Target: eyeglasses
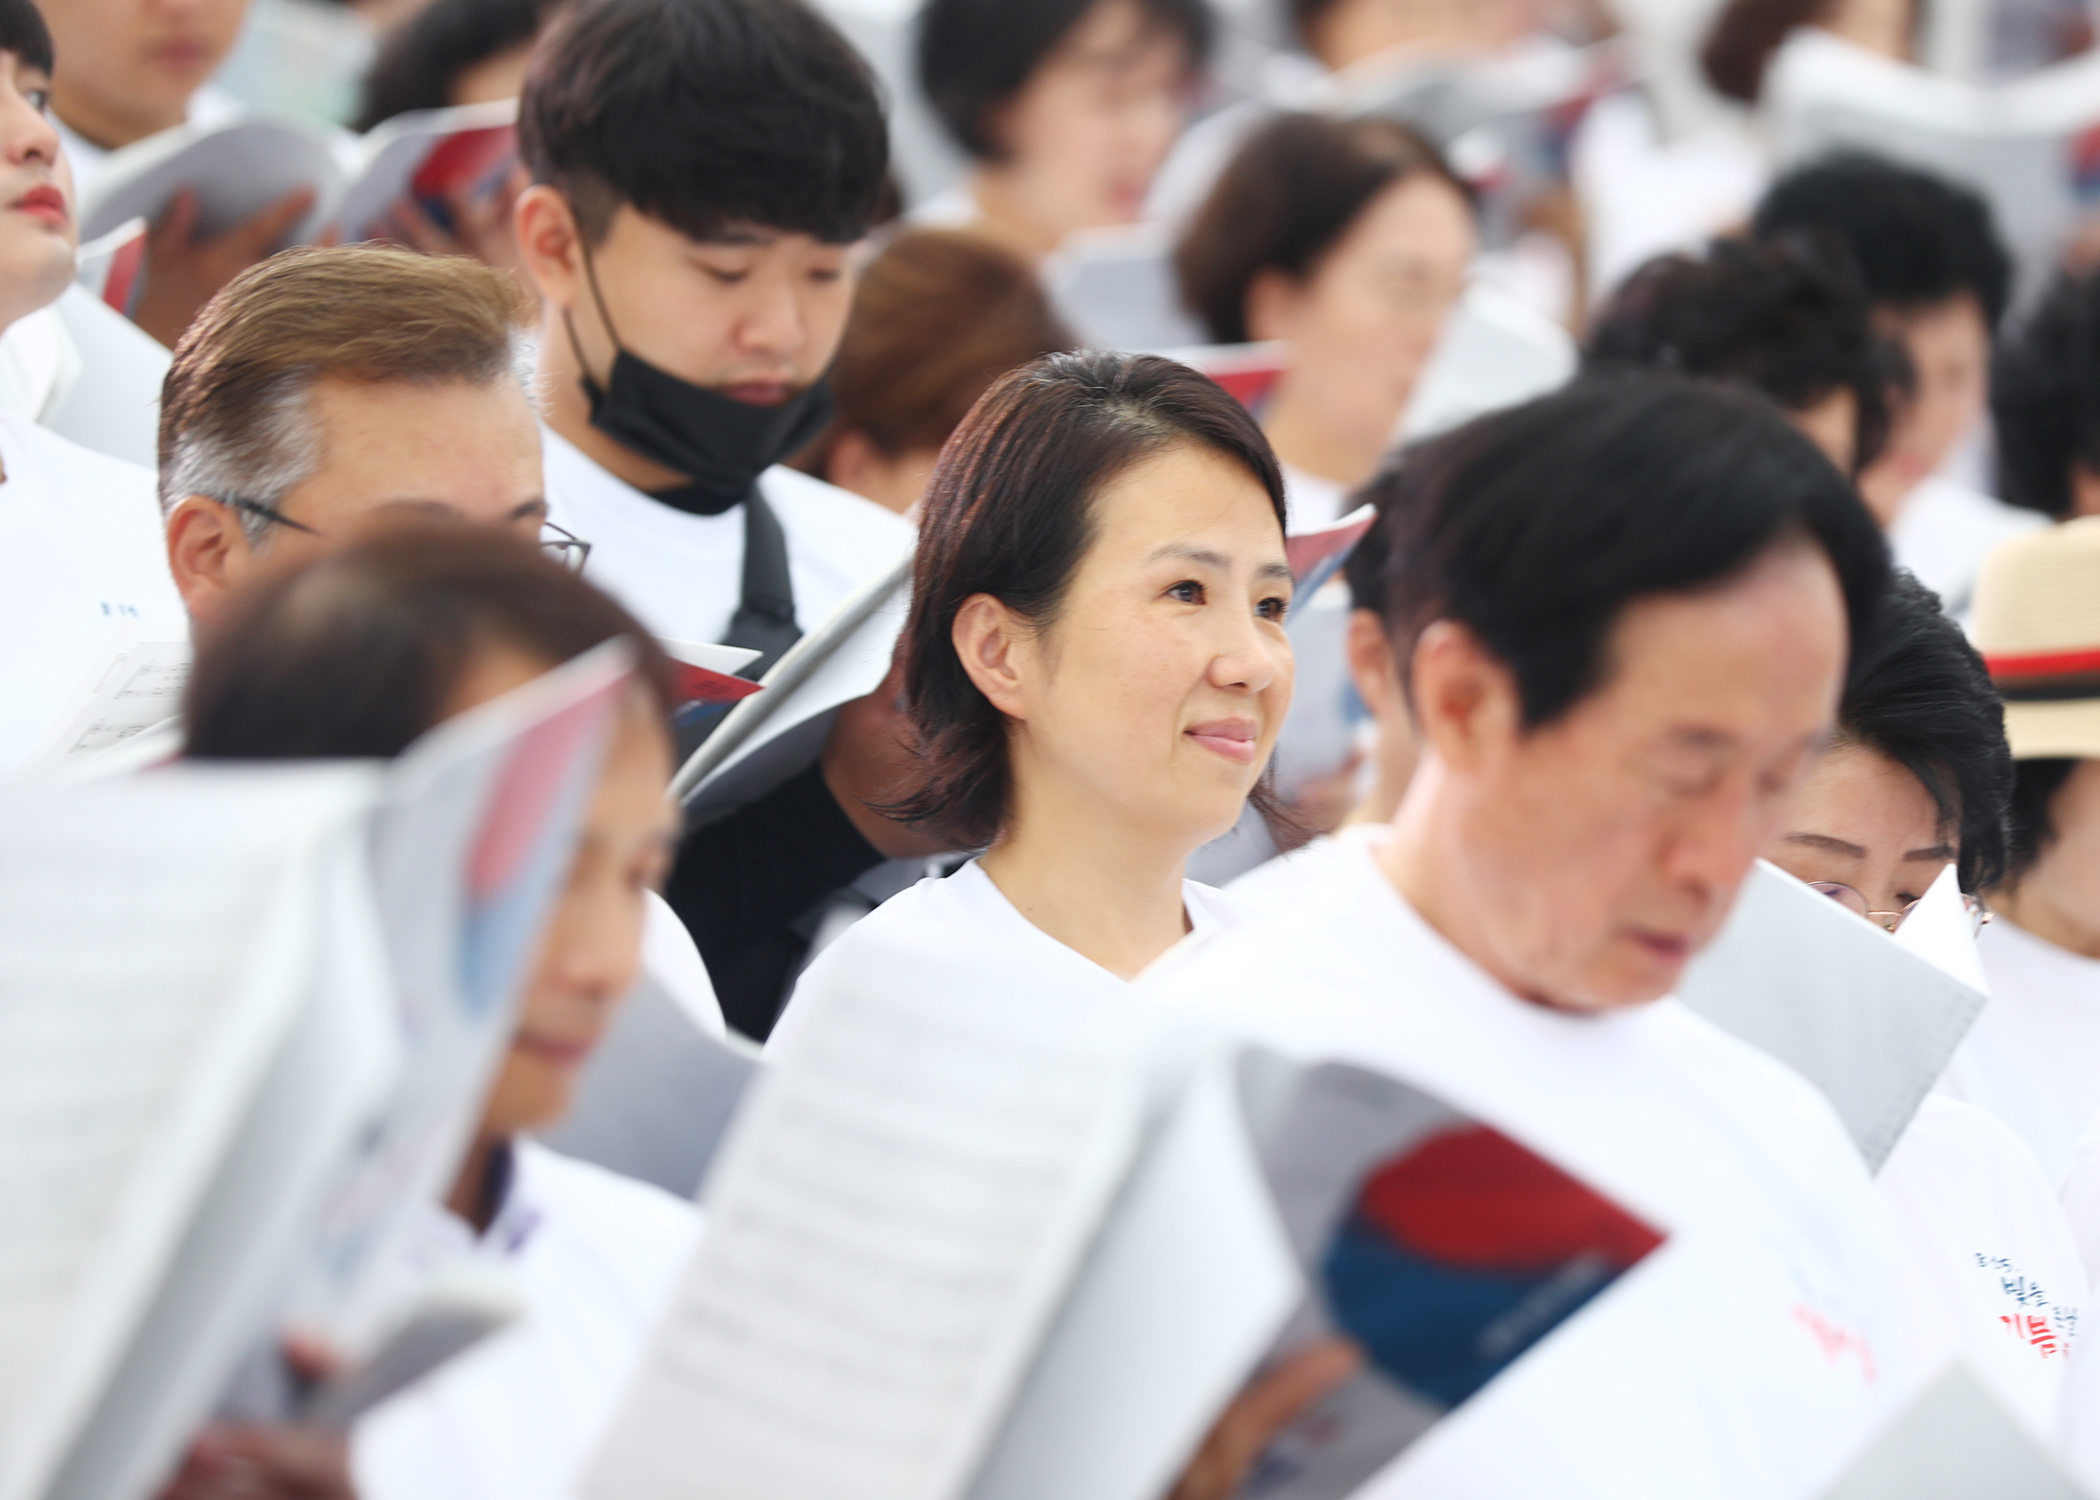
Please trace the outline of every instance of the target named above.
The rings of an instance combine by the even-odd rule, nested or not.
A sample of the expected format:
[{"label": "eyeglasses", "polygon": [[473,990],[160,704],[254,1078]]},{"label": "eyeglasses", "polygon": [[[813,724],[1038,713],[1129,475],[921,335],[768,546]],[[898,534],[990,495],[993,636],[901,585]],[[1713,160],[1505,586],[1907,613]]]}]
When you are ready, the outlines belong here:
[{"label": "eyeglasses", "polygon": [[[1838,882],[1816,881],[1808,883],[1811,889],[1837,902],[1848,910],[1877,924],[1892,934],[1919,904],[1916,900],[1908,903],[1898,911],[1872,911],[1867,900],[1857,889]],[[1980,933],[1981,928],[1992,920],[1992,914],[1979,896],[1963,892],[1962,903],[1969,920],[1972,937]]]},{"label": "eyeglasses", "polygon": [[[550,521],[542,521],[537,544],[542,552],[568,571],[581,572],[592,549],[592,544]],[[257,517],[265,522],[317,537],[326,535],[319,530],[285,514],[274,506],[247,498],[213,496],[221,503],[239,512]]]}]

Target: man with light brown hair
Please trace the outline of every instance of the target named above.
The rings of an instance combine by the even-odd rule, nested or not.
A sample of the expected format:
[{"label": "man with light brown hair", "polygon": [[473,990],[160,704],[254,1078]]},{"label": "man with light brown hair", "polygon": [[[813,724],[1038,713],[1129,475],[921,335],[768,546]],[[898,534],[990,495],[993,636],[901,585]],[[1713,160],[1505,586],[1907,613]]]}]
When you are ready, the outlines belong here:
[{"label": "man with light brown hair", "polygon": [[[545,523],[539,438],[517,343],[526,307],[514,281],[477,263],[372,246],[289,250],[241,274],[208,305],[180,340],[164,387],[159,434],[159,489],[172,574],[192,619],[204,619],[265,560],[291,560],[324,547],[373,511],[394,506],[435,510],[540,536]],[[549,533],[542,542],[572,563],[583,550],[572,538]]]}]

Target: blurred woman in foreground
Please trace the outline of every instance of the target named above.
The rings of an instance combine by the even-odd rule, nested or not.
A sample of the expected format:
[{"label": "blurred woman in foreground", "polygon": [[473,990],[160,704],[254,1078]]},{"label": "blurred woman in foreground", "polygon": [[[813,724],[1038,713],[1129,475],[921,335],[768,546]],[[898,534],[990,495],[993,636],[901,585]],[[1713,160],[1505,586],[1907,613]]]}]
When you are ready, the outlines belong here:
[{"label": "blurred woman in foreground", "polygon": [[[639,662],[584,821],[568,881],[547,921],[509,1050],[485,1100],[479,1126],[442,1209],[432,1204],[429,1243],[434,1256],[465,1254],[500,1261],[518,1278],[528,1308],[520,1320],[374,1409],[354,1428],[350,1461],[362,1500],[535,1500],[568,1496],[699,1228],[693,1207],[655,1188],[554,1153],[524,1137],[564,1116],[581,1071],[639,973],[652,889],[664,872],[678,825],[664,792],[672,770],[668,723],[675,695],[673,670],[650,634],[612,600],[532,547],[482,528],[422,521],[386,529],[249,590],[200,640],[187,706],[189,759],[224,761],[396,756],[428,730],[614,638],[627,641]],[[319,1439],[293,1429],[212,1429],[194,1448],[165,1500],[238,1494],[330,1494],[312,1484]]]}]

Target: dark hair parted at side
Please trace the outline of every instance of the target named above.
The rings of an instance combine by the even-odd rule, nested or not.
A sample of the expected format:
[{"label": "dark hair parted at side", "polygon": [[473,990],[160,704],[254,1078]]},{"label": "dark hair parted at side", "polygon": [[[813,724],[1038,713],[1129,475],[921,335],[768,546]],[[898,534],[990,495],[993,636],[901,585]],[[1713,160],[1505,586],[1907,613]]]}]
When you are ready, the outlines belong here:
[{"label": "dark hair parted at side", "polygon": [[1870,300],[1877,305],[1911,310],[1940,303],[1965,292],[1975,295],[1988,325],[1995,329],[2010,296],[2012,265],[1985,201],[1972,191],[1940,177],[1866,153],[1836,152],[1789,172],[1768,190],[1753,216],[1754,237],[1766,240],[1787,236],[1828,239],[1848,250]]},{"label": "dark hair parted at side", "polygon": [[1964,890],[1980,891],[1998,882],[2007,862],[2007,808],[2014,782],[2014,765],[2004,730],[2002,704],[1982,659],[1959,625],[1945,615],[1939,597],[1905,570],[1894,571],[1867,643],[1854,653],[1850,682],[1839,708],[1839,741],[1869,748],[1906,767],[1932,795],[1943,833],[1959,833],[1958,877]]},{"label": "dark hair parted at side", "polygon": [[2071,478],[2076,465],[2100,474],[2100,271],[2059,278],[2027,321],[1998,347],[1990,384],[2002,499],[2062,519],[2075,509]]},{"label": "dark hair parted at side", "polygon": [[1888,437],[1891,394],[1908,372],[1901,350],[1875,334],[1865,293],[1849,270],[1801,243],[1718,240],[1703,258],[1669,254],[1646,263],[1625,281],[1596,319],[1583,354],[1590,368],[1621,365],[1743,381],[1795,412],[1810,410],[1838,392],[1850,391],[1854,404],[1854,471],[1864,470],[1878,456]]},{"label": "dark hair parted at side", "polygon": [[20,61],[48,75],[54,69],[54,51],[52,39],[41,13],[32,0],[0,0],[0,49],[13,53]]},{"label": "dark hair parted at side", "polygon": [[1887,544],[1850,483],[1760,394],[1712,382],[1629,372],[1587,376],[1561,391],[1477,420],[1421,447],[1373,481],[1364,494],[1388,512],[1385,617],[1403,675],[1422,631],[1439,618],[1466,625],[1514,674],[1528,729],[1550,724],[1605,682],[1608,636],[1625,606],[1643,597],[1691,590],[1728,579],[1791,534],[1822,548],[1837,572],[1853,640],[1863,646],[1889,571]]},{"label": "dark hair parted at side", "polygon": [[460,75],[474,66],[533,42],[544,19],[562,0],[434,0],[385,33],[361,83],[359,108],[351,128],[361,134],[405,112],[451,107]]},{"label": "dark hair parted at side", "polygon": [[[1029,78],[1099,0],[925,0],[916,22],[916,64],[920,88],[951,137],[971,157],[983,161],[1002,161],[1007,153],[991,117],[1026,86]],[[1171,35],[1183,44],[1191,72],[1206,62],[1213,38],[1214,24],[1206,0],[1136,0],[1148,28]]]},{"label": "dark hair parted at side", "polygon": [[1240,148],[1181,237],[1174,259],[1183,301],[1204,322],[1213,341],[1228,344],[1248,341],[1247,305],[1250,288],[1261,272],[1273,270],[1303,282],[1378,194],[1410,177],[1425,173],[1442,180],[1471,204],[1472,196],[1428,139],[1399,122],[1377,116],[1343,120],[1307,113],[1281,114],[1255,130]]},{"label": "dark hair parted at side", "polygon": [[1093,508],[1100,491],[1131,466],[1181,443],[1206,448],[1240,464],[1268,495],[1281,529],[1286,515],[1282,477],[1269,443],[1244,407],[1205,375],[1157,356],[1088,352],[1048,356],[1007,375],[978,402],[945,447],[925,499],[913,567],[912,600],[901,643],[905,707],[919,739],[919,779],[889,813],[935,829],[959,847],[983,848],[997,838],[1010,807],[1007,720],[971,682],[952,644],[953,621],[968,598],[987,593],[1042,629],[1051,625],[1096,532]]},{"label": "dark hair parted at side", "polygon": [[655,639],[622,606],[527,542],[487,526],[421,516],[392,521],[300,568],[265,577],[202,631],[185,697],[186,756],[214,760],[393,757],[443,719],[477,650],[504,646],[556,666],[616,637],[626,639],[636,652],[639,679],[667,721],[677,700],[675,671]]},{"label": "dark hair parted at side", "polygon": [[518,122],[520,152],[534,180],[562,191],[591,240],[601,240],[621,203],[696,240],[709,241],[736,227],[803,233],[840,245],[859,239],[875,220],[886,187],[887,130],[873,75],[833,26],[799,0],[587,0],[541,47],[524,87]]}]

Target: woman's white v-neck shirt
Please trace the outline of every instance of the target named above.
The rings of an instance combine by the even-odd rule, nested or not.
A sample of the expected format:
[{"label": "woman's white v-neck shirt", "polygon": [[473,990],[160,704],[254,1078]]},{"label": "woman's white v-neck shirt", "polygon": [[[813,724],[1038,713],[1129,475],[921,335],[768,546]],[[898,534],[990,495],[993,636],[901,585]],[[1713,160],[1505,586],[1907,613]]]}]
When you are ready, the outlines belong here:
[{"label": "woman's white v-neck shirt", "polygon": [[[1036,927],[1013,904],[974,859],[946,878],[928,878],[882,904],[827,947],[804,971],[769,1040],[768,1051],[794,1046],[808,997],[825,988],[949,984],[968,990],[999,984],[1003,978],[1026,974],[1033,985],[1067,986],[1078,992],[1119,994],[1129,991],[1132,984]],[[1182,895],[1190,935],[1161,959],[1178,962],[1232,924],[1236,905],[1214,888],[1185,880]]]}]

